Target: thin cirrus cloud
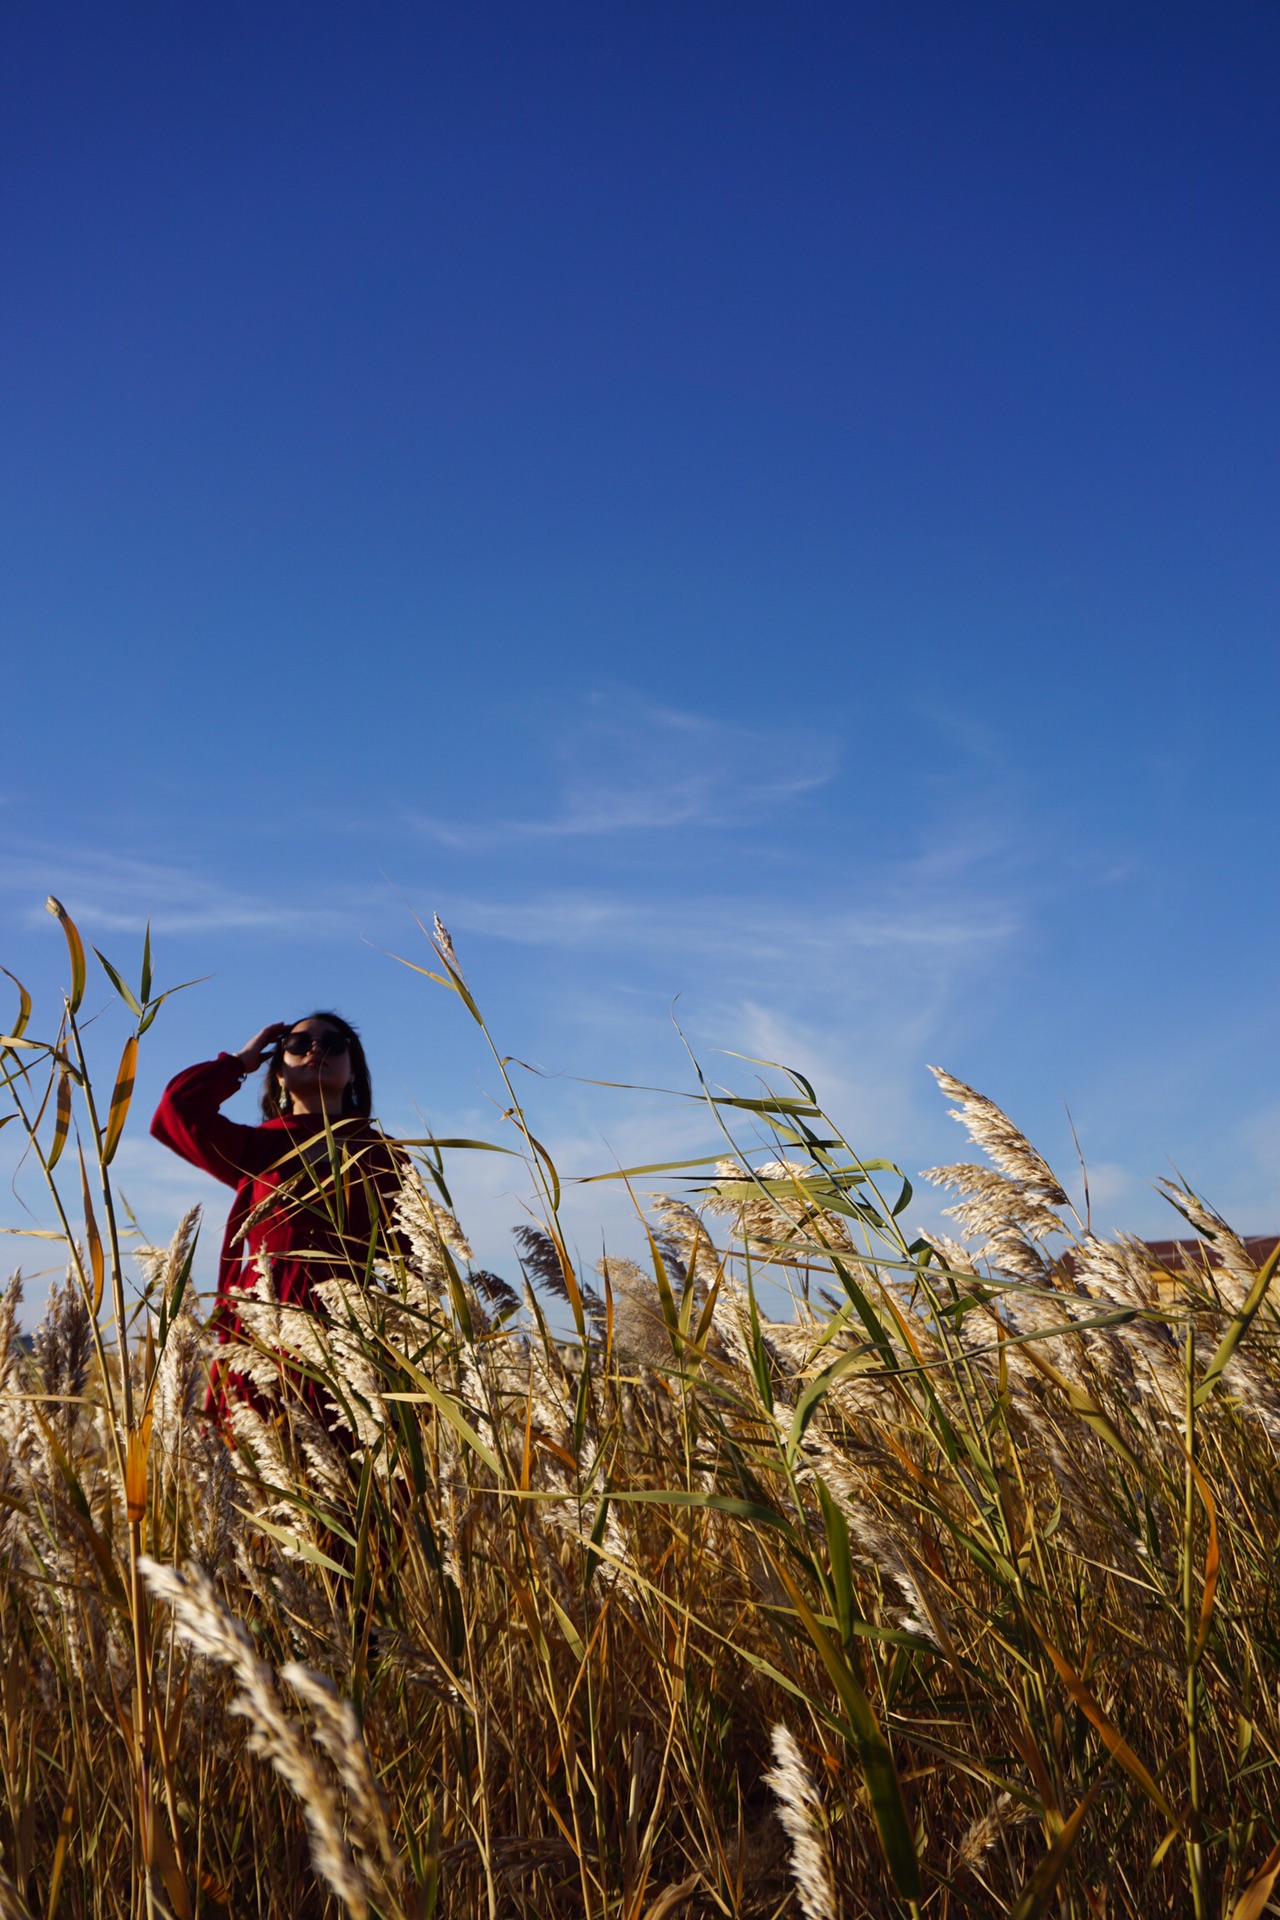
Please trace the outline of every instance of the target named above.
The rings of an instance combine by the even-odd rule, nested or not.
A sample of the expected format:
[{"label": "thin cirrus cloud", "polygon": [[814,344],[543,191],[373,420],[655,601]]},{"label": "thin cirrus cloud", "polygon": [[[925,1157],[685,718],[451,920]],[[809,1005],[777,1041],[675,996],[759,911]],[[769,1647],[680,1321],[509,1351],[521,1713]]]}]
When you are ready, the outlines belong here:
[{"label": "thin cirrus cloud", "polygon": [[73,850],[53,844],[31,844],[0,859],[0,896],[13,902],[22,921],[39,920],[47,893],[55,890],[85,927],[139,934],[149,921],[154,931],[175,934],[250,932],[266,937],[335,938],[350,931],[351,913],[337,906],[294,906],[275,895],[225,883],[212,872],[188,864],[117,853],[82,845]]},{"label": "thin cirrus cloud", "polygon": [[581,838],[695,827],[703,829],[752,826],[781,804],[826,785],[839,769],[839,746],[835,737],[805,728],[754,729],[720,719],[645,702],[631,695],[598,693],[587,700],[560,734],[555,754],[559,772],[559,799],[544,814],[467,823],[413,815],[415,829],[441,845],[466,851],[532,841]]},{"label": "thin cirrus cloud", "polygon": [[732,956],[784,963],[800,955],[832,957],[852,949],[910,948],[936,954],[1004,944],[1020,932],[1023,918],[1013,902],[994,898],[940,911],[937,905],[844,909],[783,911],[778,908],[763,916],[759,899],[730,896],[682,903],[624,898],[584,889],[547,894],[528,900],[497,900],[458,896],[446,905],[452,930],[492,936],[525,946],[663,951],[716,961]]},{"label": "thin cirrus cloud", "polygon": [[[839,767],[836,737],[803,727],[757,729],[615,693],[596,694],[559,713],[559,730],[534,730],[549,745],[551,804],[522,818],[470,823],[414,822],[394,833],[387,818],[345,822],[313,889],[290,885],[291,861],[279,880],[279,848],[254,847],[250,833],[238,871],[229,872],[223,849],[173,856],[29,839],[0,854],[0,892],[19,921],[38,917],[47,891],[56,890],[88,928],[138,933],[149,918],[156,931],[195,937],[242,934],[268,942],[340,942],[379,925],[402,887],[443,913],[455,930],[521,945],[643,957],[687,981],[701,963],[750,991],[801,959],[820,977],[837,972],[849,954],[895,956],[911,972],[955,976],[1020,934],[1028,905],[1025,872],[1005,816],[994,828],[989,812],[920,821],[914,853],[891,856],[859,838],[842,845],[813,820],[801,835],[783,825],[789,804],[831,783]],[[635,873],[601,876],[590,849],[610,836],[629,836],[662,858],[662,891]],[[410,844],[424,835],[469,857],[466,875],[440,869],[416,884]],[[518,881],[501,857],[511,847],[528,855]],[[718,830],[712,866],[704,835]],[[311,840],[300,818],[290,839]],[[547,845],[547,864],[534,857],[539,842]]]},{"label": "thin cirrus cloud", "polygon": [[597,884],[587,877],[526,875],[520,884],[445,885],[439,907],[457,932],[492,936],[518,945],[676,958],[680,966],[700,960],[740,975],[769,972],[802,959],[819,972],[855,951],[868,956],[878,951],[937,969],[961,968],[1019,938],[1037,904],[1025,846],[1008,824],[977,812],[966,819],[935,819],[923,826],[912,853],[888,853],[857,841],[842,860],[824,835],[784,844],[780,862],[775,835],[752,828],[721,846],[710,870],[701,839],[663,854],[661,892],[647,885]]}]

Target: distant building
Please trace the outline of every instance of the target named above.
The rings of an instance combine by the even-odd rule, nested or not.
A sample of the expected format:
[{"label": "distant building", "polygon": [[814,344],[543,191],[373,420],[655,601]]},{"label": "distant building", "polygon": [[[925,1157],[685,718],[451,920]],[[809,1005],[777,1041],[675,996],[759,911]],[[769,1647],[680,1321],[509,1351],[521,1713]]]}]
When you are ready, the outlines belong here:
[{"label": "distant building", "polygon": [[[1163,1266],[1175,1272],[1180,1268],[1203,1272],[1206,1262],[1211,1269],[1221,1264],[1211,1243],[1198,1238],[1145,1241],[1146,1248]],[[1251,1261],[1260,1268],[1275,1249],[1280,1236],[1264,1235],[1244,1238],[1243,1244]]]}]

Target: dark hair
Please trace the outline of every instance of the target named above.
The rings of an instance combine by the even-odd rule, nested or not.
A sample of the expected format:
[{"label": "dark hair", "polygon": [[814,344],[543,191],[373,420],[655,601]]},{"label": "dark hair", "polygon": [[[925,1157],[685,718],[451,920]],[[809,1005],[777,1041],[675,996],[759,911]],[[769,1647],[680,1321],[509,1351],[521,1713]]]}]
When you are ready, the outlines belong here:
[{"label": "dark hair", "polygon": [[[356,1029],[340,1015],[329,1010],[317,1010],[298,1019],[323,1020],[347,1040],[352,1074],[343,1096],[342,1114],[368,1117],[372,1110],[371,1078],[363,1047]],[[281,1035],[272,1049],[264,1083],[261,1107],[264,1118],[275,1119],[284,1111],[280,1073],[283,1060],[283,1043],[287,1035]],[[295,1027],[300,1023],[296,1019],[290,1026]]]}]

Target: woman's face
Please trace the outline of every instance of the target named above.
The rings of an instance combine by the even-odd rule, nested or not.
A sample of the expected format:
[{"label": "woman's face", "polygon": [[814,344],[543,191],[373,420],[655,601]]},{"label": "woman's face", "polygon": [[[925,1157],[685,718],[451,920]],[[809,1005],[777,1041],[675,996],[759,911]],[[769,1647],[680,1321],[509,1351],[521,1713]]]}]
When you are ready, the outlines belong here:
[{"label": "woman's face", "polygon": [[322,1019],[310,1017],[296,1023],[284,1038],[279,1079],[295,1112],[340,1112],[344,1093],[352,1077],[352,1064],[347,1040],[338,1030]]}]

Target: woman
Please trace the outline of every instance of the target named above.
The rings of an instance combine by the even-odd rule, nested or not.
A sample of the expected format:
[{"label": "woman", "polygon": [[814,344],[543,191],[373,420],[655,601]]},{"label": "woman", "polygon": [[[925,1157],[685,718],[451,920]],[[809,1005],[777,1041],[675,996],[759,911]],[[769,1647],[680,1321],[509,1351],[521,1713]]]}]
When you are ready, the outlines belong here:
[{"label": "woman", "polygon": [[[215,1315],[221,1344],[238,1337],[239,1321],[232,1304],[236,1290],[252,1284],[263,1255],[269,1259],[274,1295],[283,1304],[317,1311],[312,1287],[324,1279],[365,1286],[373,1259],[395,1238],[388,1226],[403,1173],[393,1148],[369,1119],[372,1100],[370,1074],[356,1029],[335,1013],[321,1010],[293,1023],[277,1022],[263,1028],[242,1050],[187,1069],[168,1084],[150,1127],[153,1135],[189,1162],[236,1189],[223,1243]],[[229,1120],[219,1109],[266,1059],[261,1125],[251,1126]],[[216,1369],[205,1411],[221,1418],[228,1394],[263,1405],[243,1374],[219,1376]]]}]

